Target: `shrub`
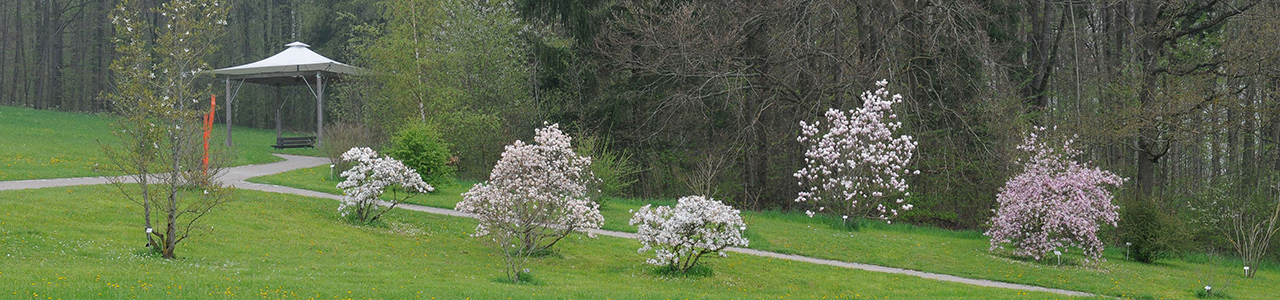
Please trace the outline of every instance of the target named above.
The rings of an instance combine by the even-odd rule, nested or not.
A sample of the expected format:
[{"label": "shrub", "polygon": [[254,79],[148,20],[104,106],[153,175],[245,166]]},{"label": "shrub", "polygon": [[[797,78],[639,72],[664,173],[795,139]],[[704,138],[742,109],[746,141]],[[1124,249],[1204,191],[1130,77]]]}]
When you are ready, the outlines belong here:
[{"label": "shrub", "polygon": [[575,150],[579,155],[591,157],[592,162],[589,170],[598,180],[588,183],[588,193],[592,195],[598,202],[605,197],[622,197],[629,187],[636,182],[635,175],[639,170],[630,160],[630,155],[609,148],[607,140],[595,137],[580,138]]},{"label": "shrub", "polygon": [[[345,192],[338,209],[343,216],[362,223],[370,223],[378,220],[382,215],[396,206],[401,202],[420,193],[425,193],[435,190],[432,186],[422,181],[418,174],[400,162],[390,157],[378,157],[377,153],[369,148],[353,148],[342,155],[345,162],[355,162],[354,167],[340,174],[347,179],[336,186]],[[386,190],[392,191],[393,196],[386,200],[380,199]],[[403,196],[399,195],[403,191]]]},{"label": "shrub", "polygon": [[505,272],[511,280],[520,281],[520,269],[530,256],[550,249],[554,244],[574,231],[600,228],[603,221],[598,205],[587,196],[586,183],[592,180],[589,170],[592,159],[575,154],[570,146],[571,138],[559,130],[557,123],[536,131],[535,144],[526,144],[518,140],[505,148],[501,158],[493,168],[488,181],[477,184],[464,194],[456,209],[460,211],[475,214],[479,222],[474,237],[490,236],[493,246],[502,253],[506,267]]},{"label": "shrub", "polygon": [[425,182],[434,185],[442,185],[447,184],[452,180],[454,172],[453,167],[449,165],[451,153],[449,144],[443,141],[439,132],[425,125],[416,124],[407,126],[398,131],[393,135],[385,152],[390,156],[400,160],[407,166],[415,170]]},{"label": "shrub", "polygon": [[[1206,188],[1202,188],[1203,199],[1188,202],[1196,221],[1216,235],[1220,239],[1225,239],[1241,259],[1244,265],[1254,267],[1246,273],[1246,277],[1253,278],[1259,264],[1269,249],[1273,237],[1280,232],[1280,183],[1269,187],[1265,185],[1245,186],[1243,180],[1233,179],[1212,178]],[[1275,177],[1264,181],[1276,181]]]},{"label": "shrub", "polygon": [[324,139],[318,149],[320,153],[329,159],[334,168],[335,174],[330,174],[330,176],[335,176],[351,168],[353,163],[343,161],[342,155],[353,148],[373,146],[373,141],[370,137],[370,133],[364,126],[357,123],[353,123],[337,122],[326,126]]},{"label": "shrub", "polygon": [[[902,126],[891,106],[902,102],[901,94],[890,96],[886,88],[888,81],[879,81],[875,92],[862,93],[863,107],[846,112],[830,108],[826,113],[827,123],[801,124],[802,134],[796,139],[807,147],[804,156],[805,166],[794,174],[802,188],[795,201],[809,203],[819,212],[829,209],[844,216],[874,218],[885,220],[895,217],[902,211],[910,210],[913,205],[905,203],[905,197],[909,196],[905,175],[912,172],[906,168],[912,159],[917,144],[910,135],[894,136]],[[810,217],[816,212],[809,211]]]},{"label": "shrub", "polygon": [[673,271],[686,272],[696,265],[702,255],[715,252],[722,257],[727,256],[723,250],[730,246],[746,247],[749,241],[741,235],[746,228],[739,211],[716,200],[700,196],[687,196],[679,199],[675,207],[661,206],[652,209],[650,205],[646,205],[637,210],[628,224],[638,225],[637,234],[642,246],[637,252],[643,253],[653,249],[656,257],[646,260],[650,264],[666,267]]},{"label": "shrub", "polygon": [[1117,207],[1111,201],[1113,197],[1106,185],[1120,186],[1124,179],[1110,172],[1070,160],[1081,152],[1072,148],[1072,140],[1067,140],[1061,148],[1052,148],[1041,142],[1036,132],[1043,132],[1045,128],[1036,128],[1035,132],[1028,133],[1018,149],[1031,152],[1030,159],[1018,162],[1024,167],[1024,172],[1010,179],[997,195],[998,208],[991,221],[991,228],[984,234],[990,237],[991,252],[1009,242],[1016,246],[1014,255],[1031,257],[1037,260],[1056,249],[1075,246],[1082,249],[1087,259],[1100,260],[1104,246],[1097,236],[1100,224],[1116,225],[1118,216]]},{"label": "shrub", "polygon": [[1122,231],[1122,240],[1127,243],[1129,256],[1134,260],[1145,263],[1152,263],[1157,260],[1168,257],[1175,248],[1175,233],[1169,216],[1162,214],[1155,205],[1156,201],[1136,201],[1124,207],[1120,214],[1119,227]]}]

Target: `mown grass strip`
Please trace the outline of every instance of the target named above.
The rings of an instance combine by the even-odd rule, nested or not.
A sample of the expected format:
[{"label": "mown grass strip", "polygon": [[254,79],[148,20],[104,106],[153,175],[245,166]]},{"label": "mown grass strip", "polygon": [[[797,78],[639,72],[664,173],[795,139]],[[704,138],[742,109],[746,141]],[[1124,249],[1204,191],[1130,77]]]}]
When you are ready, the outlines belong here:
[{"label": "mown grass strip", "polygon": [[636,241],[607,237],[595,239],[574,236],[563,241],[556,254],[535,260],[528,268],[537,280],[535,284],[505,284],[494,252],[469,234],[476,224],[470,219],[401,211],[392,212],[383,226],[353,226],[339,220],[332,200],[239,190],[238,199],[208,217],[205,230],[179,248],[179,260],[164,260],[142,252],[137,207],[115,196],[107,185],[0,192],[0,210],[5,212],[0,226],[0,298],[34,297],[45,298],[204,298],[247,297],[485,299],[503,298],[534,299],[772,298],[919,299],[1031,299],[1064,298],[1057,295],[973,286],[742,255],[710,260],[712,276],[672,277],[660,275],[635,252]]},{"label": "mown grass strip", "polygon": [[[752,249],[841,261],[869,264],[965,277],[1079,291],[1124,298],[1146,299],[1192,299],[1207,284],[1228,292],[1236,299],[1274,299],[1280,292],[1280,268],[1273,264],[1261,265],[1256,278],[1243,279],[1238,260],[1200,254],[1160,261],[1156,264],[1144,264],[1126,260],[1123,248],[1110,247],[1104,254],[1107,261],[1097,265],[1085,265],[1078,253],[1069,253],[1063,257],[1064,265],[1057,265],[1054,259],[1038,261],[1015,258],[998,252],[990,252],[987,238],[977,231],[956,231],[905,224],[864,223],[860,230],[845,230],[833,225],[835,221],[821,218],[810,218],[801,213],[775,211],[743,212]],[[626,224],[631,216],[631,210],[647,204],[672,205],[670,200],[608,199],[602,207],[606,230],[634,232],[636,227]],[[338,180],[320,181],[316,175],[318,167],[251,179],[253,181],[333,193],[342,193],[335,186]],[[419,199],[428,206],[450,208],[462,198],[456,194],[466,189],[442,190]]]}]

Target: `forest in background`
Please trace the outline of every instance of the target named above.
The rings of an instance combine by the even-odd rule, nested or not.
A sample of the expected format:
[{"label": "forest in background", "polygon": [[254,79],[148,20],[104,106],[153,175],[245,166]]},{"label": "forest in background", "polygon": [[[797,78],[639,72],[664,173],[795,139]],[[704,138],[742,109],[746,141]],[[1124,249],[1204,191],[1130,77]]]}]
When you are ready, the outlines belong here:
[{"label": "forest in background", "polygon": [[[322,55],[376,71],[375,75],[334,85],[324,119],[359,129],[379,141],[405,125],[424,123],[442,133],[459,157],[460,176],[476,179],[485,177],[502,148],[514,139],[528,139],[543,121],[558,123],[580,140],[589,139],[635,167],[634,183],[616,196],[655,198],[703,193],[749,209],[791,209],[799,188],[792,174],[802,166],[803,148],[796,140],[801,121],[817,121],[828,108],[853,109],[860,105],[858,96],[883,78],[906,102],[898,109],[907,130],[919,141],[909,201],[917,207],[902,217],[907,221],[957,229],[981,228],[989,220],[999,187],[1018,170],[1016,145],[1031,126],[1056,127],[1059,138],[1077,135],[1088,161],[1129,178],[1116,203],[1125,207],[1149,206],[1162,213],[1168,237],[1209,249],[1230,248],[1214,231],[1196,226],[1192,211],[1204,202],[1275,198],[1280,177],[1280,103],[1277,99],[1280,46],[1280,2],[1254,0],[1167,0],[1019,1],[1013,0],[761,1],[518,0],[512,1],[408,0],[226,0],[232,8],[220,50],[209,62],[216,67],[234,66],[271,56],[293,41],[305,42]],[[102,93],[110,89],[109,65],[116,55],[109,13],[114,0],[39,0],[0,2],[0,105],[85,112],[109,111]],[[244,85],[234,106],[237,126],[273,126],[270,89]],[[314,127],[314,102],[304,90],[286,90],[285,127],[306,134]]]}]

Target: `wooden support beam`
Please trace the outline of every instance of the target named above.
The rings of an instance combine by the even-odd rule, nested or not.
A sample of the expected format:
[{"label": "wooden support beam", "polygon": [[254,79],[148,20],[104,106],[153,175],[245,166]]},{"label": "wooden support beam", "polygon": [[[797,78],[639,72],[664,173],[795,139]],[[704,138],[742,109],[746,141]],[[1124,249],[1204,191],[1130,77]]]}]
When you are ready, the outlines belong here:
[{"label": "wooden support beam", "polygon": [[275,84],[274,88],[275,98],[275,111],[276,131],[277,141],[282,137],[282,119],[281,112],[283,104],[283,100],[281,94],[281,86]]},{"label": "wooden support beam", "polygon": [[230,78],[224,78],[225,86],[225,94],[226,102],[225,106],[226,112],[225,117],[226,133],[227,135],[225,143],[227,147],[233,146],[232,139],[232,109],[233,97],[234,97],[231,93],[231,89]]},{"label": "wooden support beam", "polygon": [[316,73],[317,85],[317,95],[316,116],[317,114],[316,147],[322,145],[323,141],[323,125],[324,121],[323,114],[324,90],[324,83],[322,73]]}]

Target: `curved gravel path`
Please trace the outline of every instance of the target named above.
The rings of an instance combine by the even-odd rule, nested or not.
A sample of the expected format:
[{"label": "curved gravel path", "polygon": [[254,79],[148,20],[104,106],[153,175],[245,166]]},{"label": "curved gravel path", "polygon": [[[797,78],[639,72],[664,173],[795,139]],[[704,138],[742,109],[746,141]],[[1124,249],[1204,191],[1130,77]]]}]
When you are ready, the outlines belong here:
[{"label": "curved gravel path", "polygon": [[[1090,293],[970,278],[874,265],[855,263],[764,251],[746,248],[730,247],[727,251],[744,254],[876,272],[907,275],[930,279],[989,287],[1053,293],[1069,296],[1086,297],[1099,296]],[[273,154],[286,160],[267,164],[240,166],[227,169],[219,178],[237,188],[261,191],[292,194],[311,197],[339,200],[343,196],[289,187],[247,182],[249,178],[275,174],[303,168],[315,167],[330,163],[326,158],[278,154]],[[111,178],[105,177],[83,177],[79,178],[47,179],[12,181],[0,181],[0,190],[13,190],[82,185],[96,185],[109,183]],[[401,203],[398,207],[408,210],[470,218],[473,215],[453,210]],[[591,233],[622,238],[635,239],[635,233],[601,230],[589,230]]]}]

